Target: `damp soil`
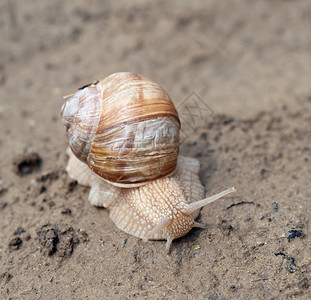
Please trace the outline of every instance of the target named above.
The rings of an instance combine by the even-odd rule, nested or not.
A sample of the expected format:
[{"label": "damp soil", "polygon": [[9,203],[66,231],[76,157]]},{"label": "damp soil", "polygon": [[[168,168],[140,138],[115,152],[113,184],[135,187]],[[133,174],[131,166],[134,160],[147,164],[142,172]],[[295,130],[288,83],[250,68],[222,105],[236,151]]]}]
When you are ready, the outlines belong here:
[{"label": "damp soil", "polygon": [[[142,1],[96,1],[89,3],[82,1],[9,1],[0,2],[0,267],[0,299],[310,299],[311,289],[311,69],[311,1],[202,1],[180,2],[155,1],[149,4]],[[184,237],[173,242],[170,255],[166,255],[164,241],[144,242],[121,231],[110,221],[107,210],[93,207],[88,201],[89,188],[79,185],[66,174],[66,138],[59,114],[64,96],[72,93],[89,82],[93,82],[117,71],[138,72],[160,84],[166,89],[177,106],[182,122],[180,153],[200,159],[201,165],[200,177],[208,196],[237,185],[238,191],[204,208],[198,220],[207,224],[207,229],[195,229]]]}]

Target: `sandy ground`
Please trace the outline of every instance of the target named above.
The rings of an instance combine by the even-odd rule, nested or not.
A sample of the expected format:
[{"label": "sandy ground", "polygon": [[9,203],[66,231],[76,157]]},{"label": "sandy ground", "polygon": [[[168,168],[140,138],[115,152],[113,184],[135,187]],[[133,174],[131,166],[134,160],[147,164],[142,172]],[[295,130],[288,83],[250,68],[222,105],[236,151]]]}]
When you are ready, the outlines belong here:
[{"label": "sandy ground", "polygon": [[[248,299],[311,299],[311,184],[311,109],[311,4],[309,0],[285,1],[155,1],[148,4],[143,1],[6,1],[0,2],[0,229],[0,275],[1,299]],[[208,224],[208,228],[192,230],[186,237],[173,242],[170,256],[165,255],[165,242],[155,241],[146,243],[119,230],[109,219],[107,210],[93,207],[87,200],[89,189],[69,179],[65,171],[67,142],[59,113],[63,101],[62,96],[73,92],[79,87],[118,71],[134,71],[149,77],[166,89],[178,107],[182,118],[182,138],[181,153],[198,158],[202,164],[201,178],[209,196],[235,184],[239,191],[202,209],[199,220]],[[186,113],[190,103],[193,116],[193,122]]]}]

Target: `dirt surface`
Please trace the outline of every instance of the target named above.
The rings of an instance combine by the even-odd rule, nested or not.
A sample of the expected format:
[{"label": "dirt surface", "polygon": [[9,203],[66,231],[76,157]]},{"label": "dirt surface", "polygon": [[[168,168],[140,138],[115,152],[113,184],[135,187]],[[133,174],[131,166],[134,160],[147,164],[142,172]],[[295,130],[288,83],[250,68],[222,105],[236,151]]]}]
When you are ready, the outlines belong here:
[{"label": "dirt surface", "polygon": [[[0,275],[1,299],[278,299],[310,299],[311,291],[311,130],[311,5],[309,0],[281,1],[156,1],[148,4],[143,1],[7,1],[0,2],[0,229]],[[239,191],[202,209],[199,221],[208,223],[208,228],[192,230],[188,235],[174,242],[169,257],[165,253],[165,242],[157,241],[146,243],[119,230],[109,219],[107,210],[93,207],[87,200],[89,189],[68,178],[65,171],[67,142],[59,113],[63,101],[62,96],[72,93],[79,87],[118,71],[138,72],[162,85],[169,93],[179,109],[182,120],[182,154],[198,158],[202,164],[200,176],[209,196],[235,184]]]}]

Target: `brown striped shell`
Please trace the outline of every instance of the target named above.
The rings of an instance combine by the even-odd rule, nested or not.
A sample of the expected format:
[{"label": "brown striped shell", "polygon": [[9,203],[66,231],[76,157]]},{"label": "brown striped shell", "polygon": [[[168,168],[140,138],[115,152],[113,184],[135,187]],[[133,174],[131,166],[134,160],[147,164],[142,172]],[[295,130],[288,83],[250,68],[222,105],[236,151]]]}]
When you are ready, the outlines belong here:
[{"label": "brown striped shell", "polygon": [[70,148],[77,158],[86,163],[93,172],[110,183],[122,187],[130,187],[142,185],[173,173],[176,167],[179,147],[179,136],[180,122],[174,104],[164,89],[155,83],[139,74],[126,72],[113,74],[102,80],[89,85],[82,88],[66,101],[63,106],[61,112],[63,123],[67,133]]}]

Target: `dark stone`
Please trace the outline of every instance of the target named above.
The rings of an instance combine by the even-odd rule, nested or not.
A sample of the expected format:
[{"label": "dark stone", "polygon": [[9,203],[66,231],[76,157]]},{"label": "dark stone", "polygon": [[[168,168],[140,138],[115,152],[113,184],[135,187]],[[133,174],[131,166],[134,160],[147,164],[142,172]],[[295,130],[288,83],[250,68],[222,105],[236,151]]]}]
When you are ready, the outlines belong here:
[{"label": "dark stone", "polygon": [[278,212],[278,203],[277,202],[273,202],[272,205],[272,207],[274,212]]},{"label": "dark stone", "polygon": [[38,239],[42,246],[43,246],[42,251],[44,255],[48,255],[50,256],[56,254],[60,257],[65,258],[69,257],[73,253],[75,246],[81,242],[85,242],[89,239],[87,233],[82,230],[77,231],[72,227],[65,224],[45,224],[36,230],[38,237]]},{"label": "dark stone", "polygon": [[22,243],[22,239],[19,237],[14,237],[9,243],[9,249],[12,250],[17,250],[21,247]]},{"label": "dark stone", "polygon": [[18,156],[13,162],[14,168],[15,173],[20,176],[25,176],[30,174],[40,169],[42,164],[42,160],[38,153],[34,152],[29,152]]},{"label": "dark stone", "polygon": [[61,214],[69,215],[73,214],[72,213],[71,209],[67,208],[63,208],[61,212]]},{"label": "dark stone", "polygon": [[294,230],[287,231],[290,233],[287,238],[289,243],[290,242],[292,238],[293,239],[297,237],[301,237],[303,236],[303,232],[301,230],[297,230],[293,229]]}]

